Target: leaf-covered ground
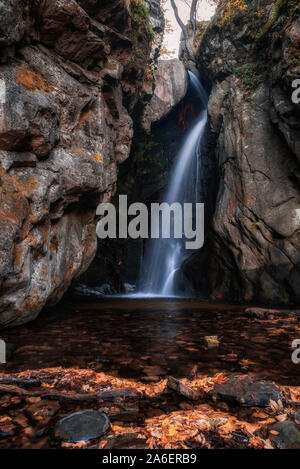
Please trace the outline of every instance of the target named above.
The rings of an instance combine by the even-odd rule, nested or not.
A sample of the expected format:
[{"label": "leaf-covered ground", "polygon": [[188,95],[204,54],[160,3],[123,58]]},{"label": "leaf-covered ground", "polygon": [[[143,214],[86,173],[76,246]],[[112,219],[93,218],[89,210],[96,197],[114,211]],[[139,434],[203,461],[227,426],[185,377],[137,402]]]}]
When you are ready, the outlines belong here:
[{"label": "leaf-covered ground", "polygon": [[[245,313],[244,308],[193,302],[153,302],[147,306],[140,301],[117,300],[110,303],[65,302],[53,311],[46,312],[36,321],[23,327],[2,331],[1,337],[10,344],[13,351],[6,365],[0,365],[0,448],[222,448],[270,448],[274,446],[272,439],[272,425],[278,421],[294,420],[295,413],[300,407],[300,390],[299,365],[293,364],[291,342],[300,336],[298,317],[295,311],[274,311],[265,316]],[[212,394],[214,387],[227,382],[232,374],[246,375],[276,383],[283,394],[283,398],[267,407],[242,407],[229,402],[215,400]],[[104,437],[83,443],[66,443],[55,439],[54,427],[59,418],[82,409],[101,410],[107,414],[111,422],[111,429]],[[188,388],[186,396],[168,386],[168,376],[173,376]],[[219,346],[208,348],[206,336],[218,336]]]}]

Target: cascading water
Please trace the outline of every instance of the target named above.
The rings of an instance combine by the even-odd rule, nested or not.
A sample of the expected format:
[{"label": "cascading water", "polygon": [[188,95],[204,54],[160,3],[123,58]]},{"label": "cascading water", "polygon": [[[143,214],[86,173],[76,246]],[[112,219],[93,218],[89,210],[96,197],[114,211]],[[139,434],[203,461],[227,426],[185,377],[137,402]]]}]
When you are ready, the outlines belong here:
[{"label": "cascading water", "polygon": [[[184,203],[197,203],[199,190],[198,177],[199,172],[198,161],[199,150],[207,121],[207,96],[205,91],[197,77],[191,72],[189,72],[191,85],[196,93],[197,97],[200,101],[202,109],[194,125],[188,133],[181,149],[178,154],[170,177],[170,181],[163,201],[171,204],[175,202]],[[185,249],[184,240],[175,238],[165,239],[161,237],[158,239],[151,240],[146,257],[144,262],[140,285],[140,289],[145,296],[153,296],[157,295],[166,297],[177,296],[178,292],[176,286],[176,275],[180,268],[191,252]]]}]

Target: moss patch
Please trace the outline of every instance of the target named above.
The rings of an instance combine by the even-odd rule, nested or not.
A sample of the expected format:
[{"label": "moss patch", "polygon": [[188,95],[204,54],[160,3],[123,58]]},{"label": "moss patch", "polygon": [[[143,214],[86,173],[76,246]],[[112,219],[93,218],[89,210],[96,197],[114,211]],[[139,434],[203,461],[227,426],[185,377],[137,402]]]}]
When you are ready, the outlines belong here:
[{"label": "moss patch", "polygon": [[286,0],[277,0],[275,4],[274,12],[273,15],[265,25],[262,30],[257,36],[255,40],[257,44],[258,43],[259,43],[271,29],[278,19],[280,13],[282,8],[286,2]]},{"label": "moss patch", "polygon": [[135,0],[133,3],[131,12],[132,14],[132,18],[136,24],[142,24],[144,25],[149,38],[152,41],[154,41],[156,36],[150,21],[150,17],[149,12],[145,5],[139,0]]},{"label": "moss patch", "polygon": [[119,193],[124,194],[128,194],[129,198],[133,200],[136,195],[136,192],[139,192],[139,187],[143,186],[145,178],[150,177],[148,176],[158,174],[165,169],[161,158],[158,152],[159,143],[151,138],[146,137],[137,147],[134,153],[134,160],[130,171],[125,179],[119,182]]},{"label": "moss patch", "polygon": [[266,68],[264,62],[260,60],[255,62],[247,63],[234,69],[234,74],[242,80],[243,85],[247,90],[251,90],[255,89],[263,82],[266,77]]}]

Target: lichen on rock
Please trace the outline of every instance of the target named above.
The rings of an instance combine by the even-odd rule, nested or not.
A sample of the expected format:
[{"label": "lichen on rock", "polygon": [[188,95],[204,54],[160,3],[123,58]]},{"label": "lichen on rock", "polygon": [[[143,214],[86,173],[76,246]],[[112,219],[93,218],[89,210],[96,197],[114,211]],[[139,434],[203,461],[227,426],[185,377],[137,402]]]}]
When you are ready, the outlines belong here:
[{"label": "lichen on rock", "polygon": [[[204,34],[197,55],[197,63],[202,76],[213,85],[209,103],[209,133],[212,144],[203,157],[217,160],[220,181],[215,211],[205,247],[193,261],[196,272],[204,259],[208,260],[209,288],[213,298],[274,303],[298,303],[300,298],[299,218],[298,213],[300,205],[299,188],[300,129],[299,106],[292,102],[292,83],[299,75],[299,65],[296,60],[299,51],[300,31],[298,2],[291,1],[279,6],[278,2],[260,0],[249,4],[244,8],[228,9],[223,1]],[[203,282],[194,271],[192,278],[196,289],[201,290]],[[264,41],[257,40],[264,33]]]},{"label": "lichen on rock", "polygon": [[34,319],[46,304],[54,304],[60,300],[75,278],[85,271],[93,260],[97,248],[96,229],[96,207],[101,200],[108,201],[115,189],[119,165],[129,156],[133,134],[133,119],[152,97],[154,75],[147,73],[147,66],[154,68],[160,45],[158,41],[153,52],[150,20],[155,22],[156,14],[161,14],[153,28],[161,36],[164,25],[158,2],[153,0],[153,12],[142,21],[137,22],[134,12],[135,3],[118,0],[108,1],[81,0],[55,1],[43,0],[29,1],[12,0],[0,3],[0,200],[0,326],[17,325]]}]

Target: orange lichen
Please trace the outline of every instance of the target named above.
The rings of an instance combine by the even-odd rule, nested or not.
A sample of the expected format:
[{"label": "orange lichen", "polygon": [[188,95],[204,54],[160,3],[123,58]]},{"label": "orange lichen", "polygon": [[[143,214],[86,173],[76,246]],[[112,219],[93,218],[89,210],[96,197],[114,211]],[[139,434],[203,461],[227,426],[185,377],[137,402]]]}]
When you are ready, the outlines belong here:
[{"label": "orange lichen", "polygon": [[92,154],[92,158],[97,160],[98,162],[103,163],[103,158],[101,154],[94,153],[96,154]]},{"label": "orange lichen", "polygon": [[103,163],[103,157],[100,153],[96,153],[90,154],[87,150],[86,152],[80,148],[77,148],[77,147],[73,149],[74,151],[74,152],[82,154],[84,157],[93,158],[95,160],[100,163]]},{"label": "orange lichen", "polygon": [[40,184],[38,177],[34,175],[26,177],[23,178],[21,177],[15,178],[17,177],[12,177],[12,178],[14,182],[15,186],[25,198],[31,198],[33,194],[38,188]]},{"label": "orange lichen", "polygon": [[18,65],[16,74],[15,81],[23,86],[26,90],[30,91],[34,91],[38,90],[47,93],[51,92],[52,88],[47,84],[43,76],[39,73],[35,71],[19,66]]},{"label": "orange lichen", "polygon": [[15,245],[13,249],[13,255],[14,269],[18,270],[22,267],[26,253],[27,248],[26,245],[22,244],[21,245],[17,244],[19,245]]},{"label": "orange lichen", "polygon": [[28,246],[35,247],[37,245],[38,241],[37,237],[35,236],[31,233],[30,233],[27,238],[26,241]]},{"label": "orange lichen", "polygon": [[153,80],[153,73],[150,66],[149,65],[146,67],[145,74],[145,78],[148,80]]},{"label": "orange lichen", "polygon": [[0,223],[10,222],[11,223],[17,225],[19,221],[19,218],[12,213],[10,212],[5,211],[5,212],[0,211]]},{"label": "orange lichen", "polygon": [[0,194],[0,223],[6,224],[8,222],[14,225],[19,225],[21,219],[23,215],[27,210],[28,206],[23,195],[19,189],[14,178],[8,175],[0,168],[0,179],[2,183]]},{"label": "orange lichen", "polygon": [[25,311],[30,311],[36,315],[33,317],[36,317],[42,306],[43,301],[41,297],[42,296],[40,291],[36,290],[31,290],[29,298],[25,298],[25,299],[22,306],[22,310]]},{"label": "orange lichen", "polygon": [[218,24],[222,27],[222,26],[226,26],[230,25],[233,19],[236,15],[241,13],[248,9],[248,6],[244,0],[230,0],[226,5],[225,11],[223,15]]},{"label": "orange lichen", "polygon": [[77,153],[79,153],[84,154],[83,150],[80,148],[75,147],[73,150]]}]

